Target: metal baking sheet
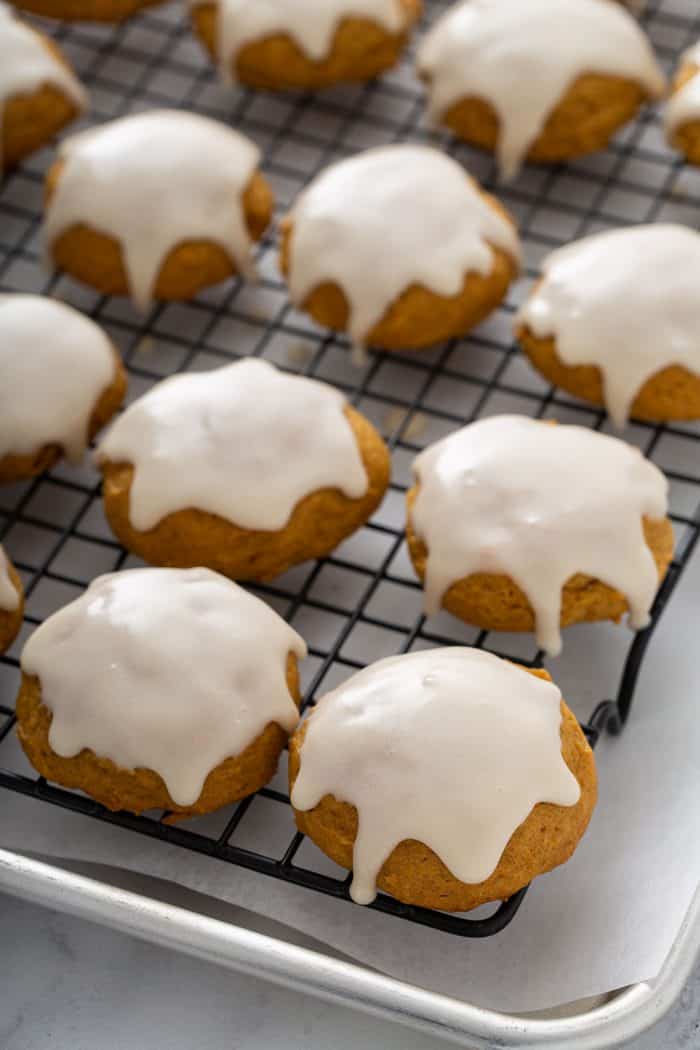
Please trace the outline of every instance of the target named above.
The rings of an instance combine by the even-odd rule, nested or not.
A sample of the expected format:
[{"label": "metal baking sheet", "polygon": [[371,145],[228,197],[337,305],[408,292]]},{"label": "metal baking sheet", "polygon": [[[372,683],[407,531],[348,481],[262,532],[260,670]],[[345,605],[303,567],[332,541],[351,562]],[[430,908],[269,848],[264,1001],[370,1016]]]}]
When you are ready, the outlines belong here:
[{"label": "metal baking sheet", "polygon": [[[0,189],[0,289],[56,294],[94,315],[121,348],[130,372],[132,398],[173,371],[215,367],[242,353],[261,355],[286,368],[335,382],[380,427],[392,444],[396,472],[389,495],[371,524],[325,562],[302,567],[265,589],[264,594],[312,643],[306,688],[325,690],[349,669],[390,653],[422,645],[478,640],[445,618],[427,628],[420,614],[420,594],[402,543],[402,505],[411,457],[424,445],[477,415],[502,411],[549,415],[600,428],[604,416],[550,389],[529,368],[510,342],[510,320],[543,254],[559,244],[601,228],[635,222],[669,219],[697,226],[700,215],[700,175],[683,167],[665,146],[656,115],[650,111],[623,132],[607,151],[560,168],[527,168],[514,184],[500,188],[490,158],[428,131],[423,124],[423,98],[409,59],[378,83],[308,95],[277,96],[222,89],[192,35],[180,5],[166,4],[118,27],[82,25],[49,26],[91,91],[94,122],[151,106],[182,106],[231,122],[259,142],[281,215],[311,175],[336,158],[388,141],[433,139],[448,149],[501,198],[518,219],[525,249],[526,279],[514,287],[502,309],[470,337],[422,354],[373,355],[361,370],[352,364],[345,339],[319,329],[290,307],[276,268],[276,240],[270,232],[260,247],[261,282],[255,288],[235,281],[202,294],[194,303],[159,306],[143,319],[124,301],[106,299],[42,269],[40,229],[42,178],[52,153],[44,149],[7,178]],[[659,979],[617,995],[603,1006],[566,1021],[513,1019],[395,981],[349,963],[22,857],[0,853],[0,886],[176,947],[416,1025],[475,1046],[613,1046],[655,1020],[678,992],[698,949],[697,902]],[[96,474],[89,465],[79,470],[60,465],[41,480],[0,491],[0,535],[22,572],[28,593],[26,633],[50,612],[77,595],[95,574],[130,564],[103,522]],[[667,69],[700,34],[700,18],[690,0],[650,2],[644,20]],[[11,730],[19,643],[0,664],[0,739]],[[697,510],[700,480],[680,462],[674,485],[678,527]],[[663,437],[665,451],[691,430],[640,428],[630,436],[651,453]],[[531,660],[535,654],[530,640],[514,639],[509,654]],[[448,5],[442,0],[428,0],[425,26]]]}]

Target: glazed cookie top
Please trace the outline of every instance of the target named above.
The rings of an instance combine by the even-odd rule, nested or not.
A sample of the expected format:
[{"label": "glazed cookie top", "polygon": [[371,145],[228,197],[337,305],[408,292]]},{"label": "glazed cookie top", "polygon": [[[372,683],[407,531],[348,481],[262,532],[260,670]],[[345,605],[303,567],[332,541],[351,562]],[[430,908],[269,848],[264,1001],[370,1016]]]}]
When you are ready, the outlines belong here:
[{"label": "glazed cookie top", "polygon": [[[681,88],[672,94],[666,107],[664,118],[665,127],[668,133],[672,133],[686,123],[700,120],[700,69],[696,69],[694,73]],[[685,51],[681,58],[680,68],[687,66],[700,67],[700,40],[695,45]]]},{"label": "glazed cookie top", "polygon": [[225,759],[242,753],[273,721],[290,733],[298,722],[298,712],[286,682],[287,654],[306,655],[304,640],[267,605],[220,575],[199,567],[191,570],[143,569],[111,574],[95,579],[83,595],[47,619],[28,640],[21,657],[22,671],[40,679],[42,700],[53,716],[49,732],[49,746],[61,757],[73,757],[85,747],[125,769],[147,768],[160,774],[174,803],[183,807],[196,803],[209,773]]},{"label": "glazed cookie top", "polygon": [[148,308],[161,265],[170,251],[184,241],[207,240],[222,246],[243,274],[254,274],[250,236],[247,229],[242,196],[260,161],[260,152],[253,142],[224,124],[196,114],[172,110],[157,110],[127,116],[70,136],[60,144],[58,155],[64,166],[47,210],[46,233],[49,244],[74,224],[85,224],[120,241],[131,294],[139,308]]},{"label": "glazed cookie top", "polygon": [[1,544],[0,547],[0,611],[14,611],[18,607],[20,599],[16,589],[9,575],[9,563]]},{"label": "glazed cookie top", "polygon": [[[218,58],[222,73],[228,80],[233,76],[234,58],[242,48],[251,43],[279,34],[290,36],[306,56],[313,61],[322,61],[330,53],[335,33],[341,22],[348,18],[366,18],[378,23],[391,33],[400,33],[408,24],[408,16],[400,0],[215,0],[218,20],[217,37]],[[191,6],[195,8],[212,0],[191,0]]]},{"label": "glazed cookie top", "polygon": [[115,360],[113,347],[106,335],[95,323],[68,305],[46,297],[21,294],[2,294],[0,298],[0,459],[7,455],[29,455],[50,444],[59,444],[70,461],[79,462],[87,445],[89,421],[99,399],[114,377]]},{"label": "glazed cookie top", "polygon": [[526,324],[537,338],[552,337],[556,340],[556,353],[567,366],[594,365],[601,370],[606,408],[616,426],[623,427],[635,398],[645,381],[669,365],[681,365],[700,376],[700,299],[696,280],[700,267],[700,233],[680,225],[659,223],[609,231],[590,236],[552,252],[543,262],[543,278],[520,310],[516,323]]},{"label": "glazed cookie top", "polygon": [[357,903],[368,904],[376,896],[376,879],[384,862],[401,840],[417,840],[433,850],[458,880],[470,884],[481,883],[493,873],[512,834],[540,801],[570,807],[580,799],[580,787],[561,754],[561,694],[557,687],[492,654],[470,648],[452,647],[389,657],[366,668],[320,700],[308,721],[300,755],[300,770],[291,794],[292,805],[302,811],[315,807],[327,793],[358,808],[359,827],[354,846],[352,896]]},{"label": "glazed cookie top", "polygon": [[279,530],[285,526],[298,502],[311,493],[327,487],[338,488],[350,498],[360,498],[367,492],[368,478],[356,440],[345,412],[346,398],[329,385],[303,377],[284,374],[263,360],[246,359],[213,371],[175,376],[157,385],[119,416],[98,447],[98,461],[133,463],[135,470],[130,496],[130,520],[138,530],[149,530],[168,514],[191,507],[218,515],[245,529]]},{"label": "glazed cookie top", "polygon": [[425,608],[428,615],[438,612],[443,595],[451,585],[475,573],[506,574],[523,590],[535,614],[537,643],[552,656],[561,651],[560,616],[562,587],[577,573],[587,574],[621,591],[628,599],[631,623],[636,629],[645,626],[658,585],[658,570],[643,533],[643,518],[662,519],[667,511],[667,482],[660,470],[633,447],[615,438],[578,426],[554,425],[520,416],[496,416],[470,424],[424,450],[414,462],[414,475],[419,487],[411,515],[415,532],[427,547]]},{"label": "glazed cookie top", "polygon": [[68,66],[57,58],[39,34],[17,19],[5,3],[0,2],[0,124],[4,105],[11,98],[33,92],[48,84],[58,88],[81,110],[87,105],[87,94]]},{"label": "glazed cookie top", "polygon": [[418,52],[418,71],[429,83],[429,107],[432,118],[440,119],[454,104],[466,98],[478,98],[491,104],[500,122],[497,155],[502,174],[507,178],[515,175],[529,148],[542,129],[548,117],[575,80],[584,74],[604,74],[627,78],[641,84],[652,99],[661,95],[665,84],[649,42],[632,16],[619,4],[603,0],[505,0],[464,0],[448,9],[427,34]]},{"label": "glazed cookie top", "polygon": [[474,181],[458,163],[440,151],[426,146],[403,144],[372,149],[335,164],[319,174],[299,196],[290,214],[293,224],[290,246],[289,282],[291,298],[299,306],[318,285],[332,280],[342,288],[349,305],[348,331],[355,342],[361,345],[394,301],[413,284],[423,285],[442,297],[459,294],[468,271],[488,275],[493,265],[493,246],[501,249],[517,262],[520,252],[517,233],[512,223],[490,204]]}]

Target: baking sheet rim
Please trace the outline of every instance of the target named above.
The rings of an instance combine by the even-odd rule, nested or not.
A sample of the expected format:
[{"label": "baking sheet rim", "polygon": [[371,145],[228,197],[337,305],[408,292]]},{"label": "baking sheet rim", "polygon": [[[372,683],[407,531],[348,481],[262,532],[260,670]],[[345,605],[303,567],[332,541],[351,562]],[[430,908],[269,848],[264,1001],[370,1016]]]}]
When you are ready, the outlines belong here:
[{"label": "baking sheet rim", "polygon": [[504,1048],[536,1047],[551,1050],[602,1050],[617,1046],[655,1024],[673,1005],[700,954],[700,886],[695,895],[661,971],[653,981],[638,983],[613,995],[606,1003],[574,1016],[552,1019],[520,1017],[489,1010],[379,974],[358,963],[349,963],[303,947],[137,893],[0,848],[0,890],[53,909],[66,912],[171,949],[421,1030],[458,1044],[492,1050],[494,1044]]}]

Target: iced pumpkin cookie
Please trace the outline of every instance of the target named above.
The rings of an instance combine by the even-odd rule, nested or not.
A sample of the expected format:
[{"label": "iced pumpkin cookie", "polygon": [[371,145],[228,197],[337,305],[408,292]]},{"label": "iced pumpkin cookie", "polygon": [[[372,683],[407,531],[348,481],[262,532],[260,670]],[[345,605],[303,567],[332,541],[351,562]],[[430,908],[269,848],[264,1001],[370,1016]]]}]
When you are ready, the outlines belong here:
[{"label": "iced pumpkin cookie", "polygon": [[17,635],[22,624],[24,604],[22,583],[16,570],[11,563],[0,544],[0,654],[6,651],[12,643]]},{"label": "iced pumpkin cookie", "polygon": [[495,416],[469,425],[422,451],[414,463],[415,486],[408,492],[407,540],[413,564],[425,587],[425,612],[432,616],[442,607],[469,623],[488,630],[534,631],[539,646],[553,656],[561,650],[560,627],[583,621],[618,620],[627,610],[632,628],[646,627],[656,590],[673,556],[674,537],[667,515],[667,482],[662,472],[631,445],[583,427],[556,425],[519,416]]},{"label": "iced pumpkin cookie", "polygon": [[127,385],[126,374],[114,346],[95,323],[71,307],[50,298],[20,294],[0,294],[0,483],[12,482],[37,475],[48,469],[64,455],[73,463],[80,462],[88,442],[113,415],[123,400]]},{"label": "iced pumpkin cookie", "polygon": [[273,199],[268,185],[258,170],[260,152],[253,142],[225,125],[195,114],[173,110],[155,110],[115,120],[63,140],[57,160],[46,175],[46,240],[54,266],[106,294],[131,296],[138,307],[145,310],[154,299],[176,300],[192,298],[201,288],[220,282],[234,274],[254,275],[251,244],[261,237],[272,215]]},{"label": "iced pumpkin cookie", "polygon": [[86,93],[54,42],[41,33],[18,20],[6,4],[0,2],[0,171],[11,168],[26,156],[47,143],[85,108],[87,101]]},{"label": "iced pumpkin cookie", "polygon": [[379,888],[402,902],[447,911],[466,911],[489,901],[506,899],[537,876],[569,860],[586,828],[596,801],[597,781],[593,755],[580,727],[546,672],[530,671],[477,649],[450,647],[383,659],[361,671],[322,699],[290,740],[289,782],[297,826],[335,862],[354,871],[350,894],[357,903],[370,904]]},{"label": "iced pumpkin cookie", "polygon": [[145,569],[112,574],[96,579],[81,597],[54,614],[33,633],[22,652],[22,681],[16,707],[19,739],[32,765],[47,779],[85,792],[110,809],[136,812],[160,807],[182,816],[209,812],[255,792],[273,776],[288,734],[297,725],[299,699],[297,660],[307,653],[303,640],[268,606],[223,577],[202,568],[187,570]]},{"label": "iced pumpkin cookie", "polygon": [[664,124],[669,144],[678,149],[692,165],[700,165],[700,41],[683,53],[672,87],[672,93],[665,111]]},{"label": "iced pumpkin cookie", "polygon": [[218,65],[224,79],[263,89],[319,89],[339,82],[370,80],[396,63],[407,41],[410,30],[420,13],[422,0],[264,0],[192,0],[191,7],[195,30]]},{"label": "iced pumpkin cookie", "polygon": [[435,148],[404,144],[371,149],[333,165],[316,177],[300,195],[282,226],[281,267],[288,279],[290,295],[295,305],[309,313],[317,323],[348,333],[355,344],[392,349],[416,349],[466,332],[499,305],[518,269],[520,252],[516,228],[508,213],[453,160]]},{"label": "iced pumpkin cookie", "polygon": [[142,10],[163,2],[163,0],[13,0],[16,6],[38,15],[64,20],[80,20],[106,22],[120,22]]},{"label": "iced pumpkin cookie", "polygon": [[613,133],[633,117],[644,100],[660,98],[665,82],[644,32],[622,5],[603,0],[491,0],[463,0],[449,8],[427,34],[418,52],[418,72],[427,83],[430,116],[469,143],[495,152],[503,177],[512,177],[525,159],[537,162],[559,162],[604,148]]},{"label": "iced pumpkin cookie", "polygon": [[589,402],[605,406],[616,426],[623,427],[629,416],[652,421],[700,419],[700,299],[697,292],[700,269],[700,234],[684,226],[660,223],[619,229],[590,236],[553,252],[543,262],[543,275],[517,316],[516,335],[534,366],[552,383]]},{"label": "iced pumpkin cookie", "polygon": [[104,475],[104,504],[107,517],[120,543],[150,563],[177,566],[205,565],[235,579],[272,578],[298,562],[324,556],[366,521],[380,503],[389,482],[389,452],[374,427],[333,388],[316,380],[284,374],[262,360],[248,359],[211,372],[176,376],[157,385],[119,418],[99,446],[98,461]]}]

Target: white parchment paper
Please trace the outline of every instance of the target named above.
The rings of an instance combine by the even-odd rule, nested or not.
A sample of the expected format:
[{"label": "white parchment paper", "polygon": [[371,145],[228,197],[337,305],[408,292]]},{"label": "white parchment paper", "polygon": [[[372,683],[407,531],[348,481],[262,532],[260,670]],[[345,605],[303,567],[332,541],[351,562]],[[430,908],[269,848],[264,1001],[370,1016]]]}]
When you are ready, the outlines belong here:
[{"label": "white parchment paper", "polygon": [[[489,1007],[509,1011],[536,1010],[654,977],[662,964],[700,879],[700,720],[698,716],[698,640],[700,636],[700,556],[694,557],[659,628],[644,667],[630,724],[620,739],[602,739],[597,750],[600,775],[600,802],[590,829],[572,862],[534,883],[517,918],[500,936],[483,941],[464,941],[294,887],[5,792],[0,813],[0,841],[5,847],[120,866],[174,881],[286,923],[387,974]],[[585,717],[614,681],[630,637],[621,628],[585,627],[569,632],[565,655],[550,667],[576,712]],[[280,830],[275,824],[289,819],[283,807],[268,803],[246,817],[251,844],[263,845]],[[23,768],[17,741],[10,737],[2,746],[2,761]],[[225,823],[227,812],[206,819]],[[317,851],[311,844],[305,860]]]}]

